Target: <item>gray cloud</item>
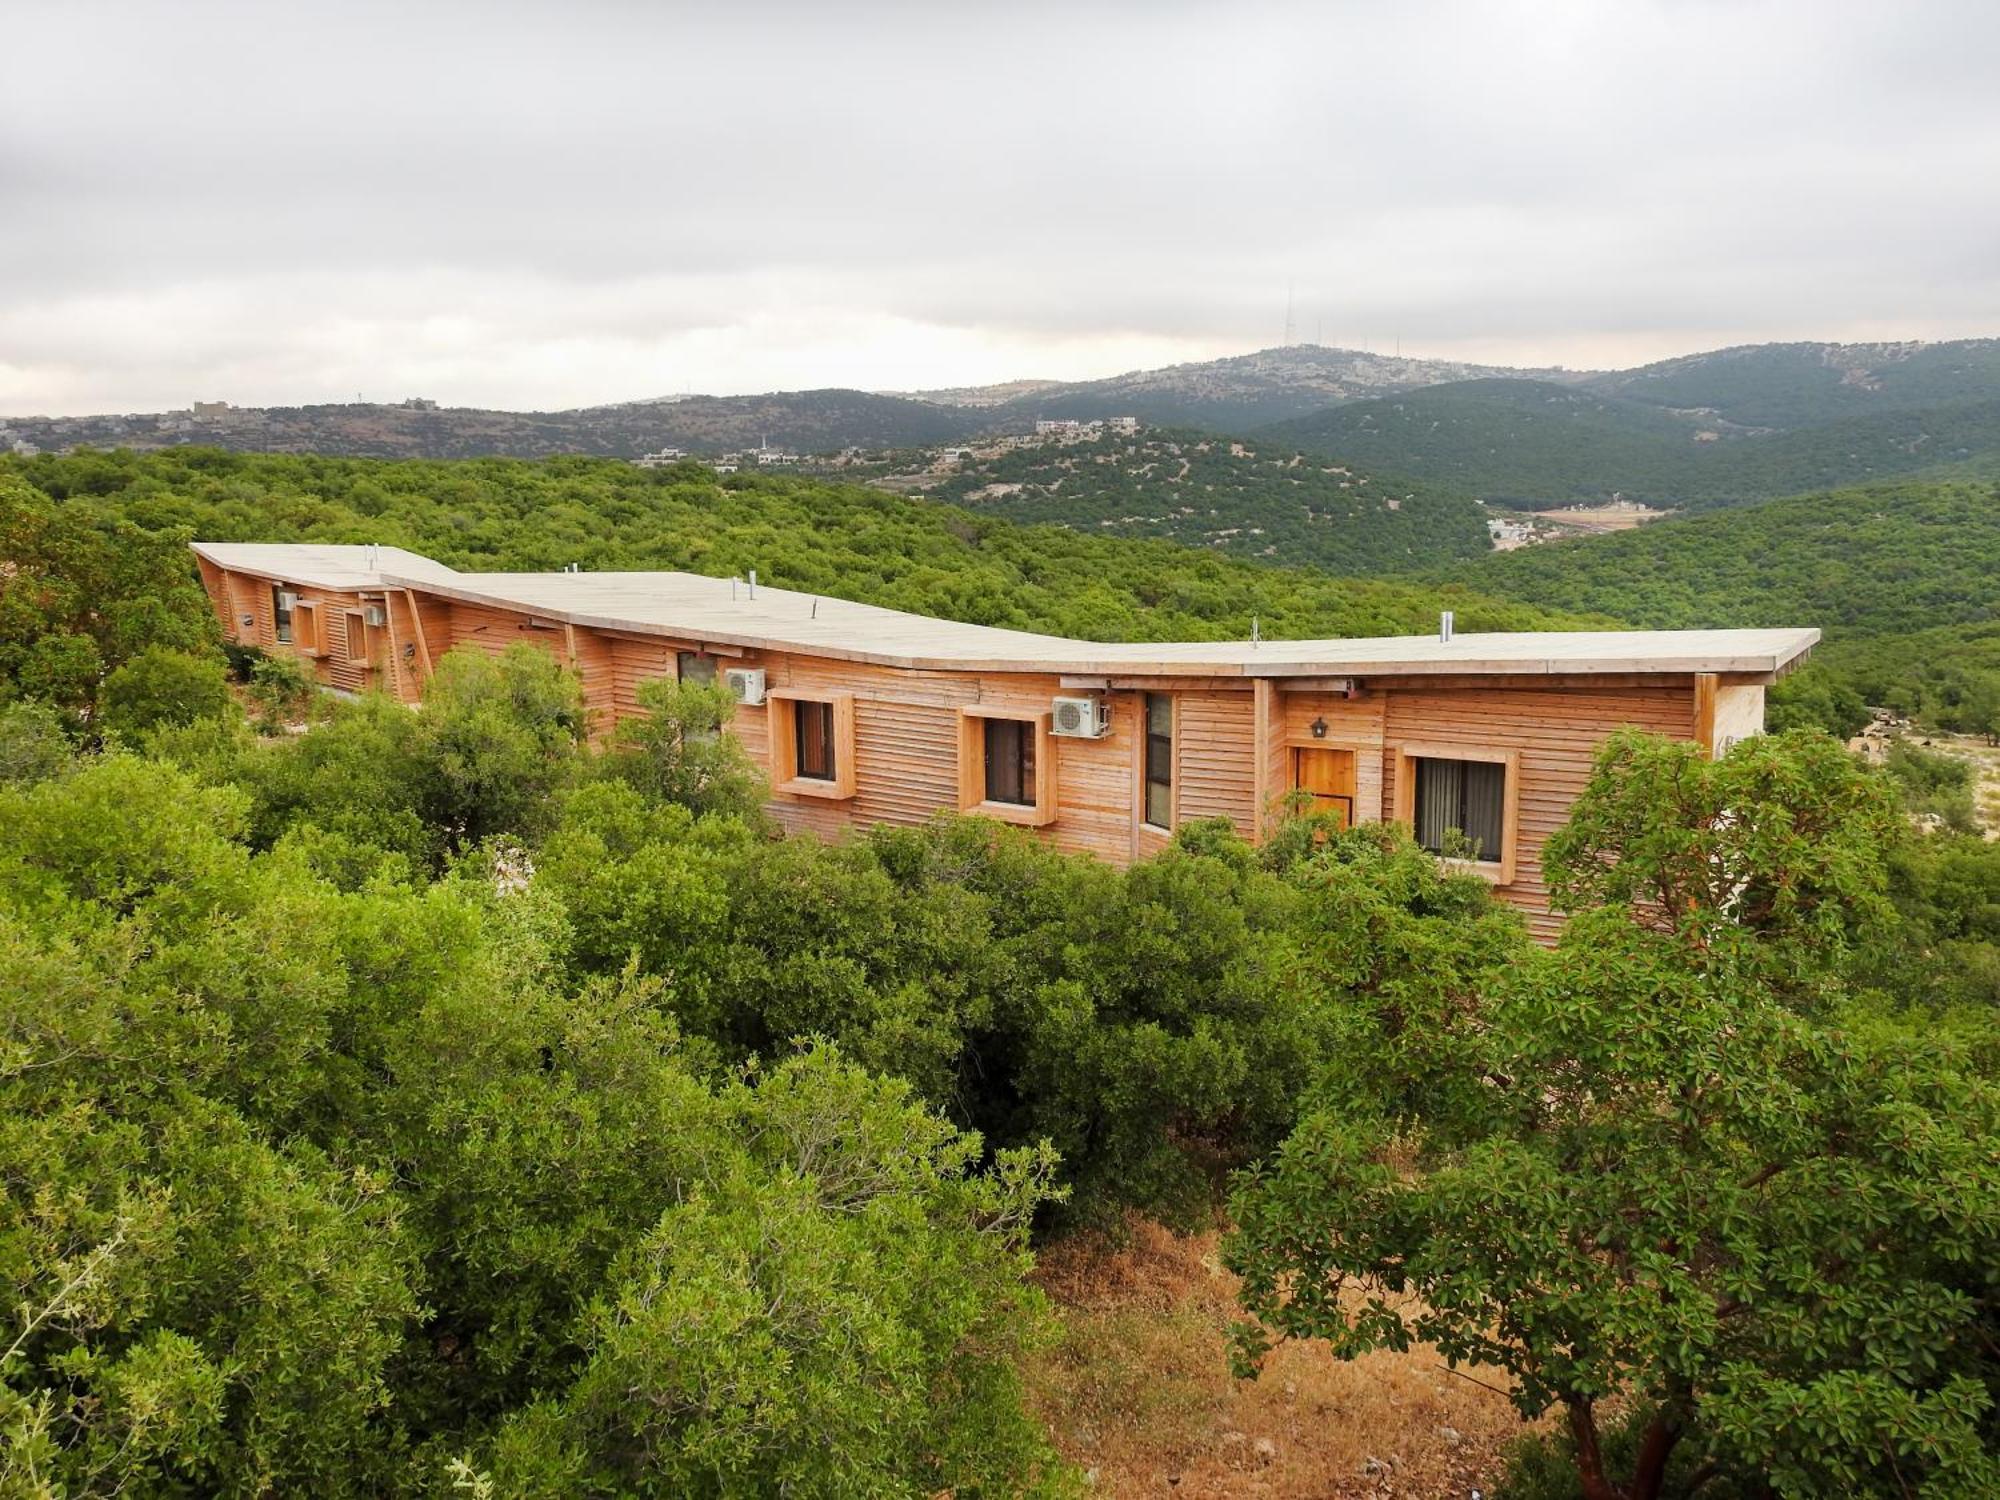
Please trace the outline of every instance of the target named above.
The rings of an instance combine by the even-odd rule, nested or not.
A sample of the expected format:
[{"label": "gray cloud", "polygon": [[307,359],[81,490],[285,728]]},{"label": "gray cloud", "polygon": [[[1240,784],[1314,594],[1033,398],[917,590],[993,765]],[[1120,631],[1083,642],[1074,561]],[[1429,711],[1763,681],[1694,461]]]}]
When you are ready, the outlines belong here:
[{"label": "gray cloud", "polygon": [[1975,0],[1885,6],[1877,0],[1520,0],[1487,4],[737,5],[123,5],[73,3],[9,7],[7,87],[0,89],[0,410],[56,412],[180,405],[198,394],[258,403],[422,392],[454,402],[552,406],[688,389],[727,391],[836,383],[898,388],[1040,374],[1079,376],[1275,343],[1291,284],[1302,338],[1528,363],[1624,363],[1719,343],[1770,338],[1948,336],[2000,332],[2000,108],[1991,84],[2000,8]]}]

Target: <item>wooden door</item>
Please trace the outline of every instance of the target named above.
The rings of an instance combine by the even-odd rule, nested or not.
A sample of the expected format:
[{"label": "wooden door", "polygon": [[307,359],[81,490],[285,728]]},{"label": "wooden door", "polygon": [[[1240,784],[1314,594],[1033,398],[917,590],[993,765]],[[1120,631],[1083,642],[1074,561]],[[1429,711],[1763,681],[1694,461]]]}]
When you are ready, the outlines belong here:
[{"label": "wooden door", "polygon": [[1334,815],[1343,828],[1352,825],[1356,787],[1355,756],[1353,750],[1325,747],[1295,747],[1293,753],[1293,788],[1308,794],[1312,798],[1311,812]]}]

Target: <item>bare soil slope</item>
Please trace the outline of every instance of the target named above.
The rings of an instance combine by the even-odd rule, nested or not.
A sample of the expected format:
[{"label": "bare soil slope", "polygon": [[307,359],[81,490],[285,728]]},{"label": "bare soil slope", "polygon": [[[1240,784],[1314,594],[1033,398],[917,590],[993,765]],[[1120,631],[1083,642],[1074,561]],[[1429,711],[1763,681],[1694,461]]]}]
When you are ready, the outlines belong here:
[{"label": "bare soil slope", "polygon": [[1029,1374],[1034,1400],[1064,1453],[1095,1477],[1096,1493],[1117,1496],[1171,1495],[1209,1500],[1313,1500],[1348,1496],[1468,1497],[1475,1488],[1490,1495],[1507,1447],[1524,1429],[1502,1392],[1506,1376],[1486,1369],[1452,1373],[1428,1346],[1341,1364],[1316,1345],[1282,1345],[1254,1383],[1232,1380],[1227,1361],[1227,1327],[1239,1317],[1235,1279],[1220,1266],[1218,1235],[1178,1236],[1140,1221],[1123,1247],[1080,1236],[1043,1253],[1038,1277],[1059,1307],[1064,1332],[1055,1346],[1039,1355]]}]

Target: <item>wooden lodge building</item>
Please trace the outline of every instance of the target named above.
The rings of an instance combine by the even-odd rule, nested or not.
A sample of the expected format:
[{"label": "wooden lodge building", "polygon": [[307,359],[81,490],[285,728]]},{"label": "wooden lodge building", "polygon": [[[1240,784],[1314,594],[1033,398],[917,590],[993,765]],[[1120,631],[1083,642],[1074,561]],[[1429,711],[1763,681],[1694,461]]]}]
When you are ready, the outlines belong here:
[{"label": "wooden lodge building", "polygon": [[824,597],[682,573],[462,573],[395,547],[196,543],[199,570],[227,635],[236,642],[306,659],[324,686],[355,692],[377,688],[414,703],[443,653],[463,645],[496,652],[524,640],[574,665],[598,733],[638,710],[634,691],[651,677],[725,678],[741,702],[731,729],[771,777],[774,815],[788,827],[831,835],[856,824],[921,822],[952,808],[1040,829],[1059,846],[1123,864],[1161,848],[1184,821],[1225,816],[1250,840],[1265,835],[1294,791],[1349,820],[1403,820],[1432,849],[1454,828],[1476,842],[1478,858],[1464,861],[1551,934],[1539,852],[1582,788],[1597,745],[1625,724],[1694,741],[1713,752],[1762,728],[1764,689],[1818,641],[1815,629],[1500,634],[1303,641],[1102,644],[940,620]]}]

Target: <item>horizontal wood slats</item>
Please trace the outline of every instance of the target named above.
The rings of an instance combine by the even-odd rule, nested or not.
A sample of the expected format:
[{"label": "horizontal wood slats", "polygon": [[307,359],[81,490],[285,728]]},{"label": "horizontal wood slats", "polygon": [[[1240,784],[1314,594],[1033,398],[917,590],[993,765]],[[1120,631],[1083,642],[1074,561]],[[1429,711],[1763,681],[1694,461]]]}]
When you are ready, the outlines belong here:
[{"label": "horizontal wood slats", "polygon": [[1251,694],[1235,692],[1175,694],[1175,765],[1177,817],[1181,823],[1212,817],[1227,817],[1246,838],[1255,835],[1255,701]]},{"label": "horizontal wood slats", "polygon": [[[1269,833],[1270,810],[1290,787],[1292,746],[1318,743],[1355,749],[1355,815],[1360,821],[1390,816],[1395,806],[1397,746],[1463,744],[1518,753],[1518,825],[1515,880],[1499,894],[1525,909],[1538,935],[1554,934],[1540,857],[1543,842],[1567,817],[1604,739],[1625,724],[1685,739],[1697,732],[1697,700],[1691,678],[1575,679],[1521,686],[1464,679],[1416,690],[1378,679],[1354,694],[1251,687],[1174,691],[1175,822],[1226,816],[1247,838]],[[779,797],[771,811],[787,827],[830,837],[872,823],[917,824],[960,804],[961,710],[1043,715],[1065,687],[1056,672],[908,669],[805,654],[751,649],[727,664],[762,668],[775,691],[841,701],[853,724],[852,795],[842,799]],[[497,653],[522,640],[575,666],[597,735],[640,712],[636,691],[649,679],[676,675],[676,641],[573,624],[536,628],[523,610],[442,597],[419,586],[376,595],[300,587],[316,608],[320,653],[303,658],[323,683],[355,693],[377,685],[413,700],[445,651],[460,645]],[[1144,695],[1121,684],[1106,692],[1111,731],[1101,739],[1062,739],[1054,743],[1055,816],[1040,834],[1065,849],[1124,863],[1163,848],[1171,835],[1141,824]],[[220,568],[203,559],[202,578],[229,637],[277,653],[293,649],[276,641],[270,579]],[[1723,683],[1704,717],[1716,742],[1757,731],[1763,690]],[[756,762],[769,765],[771,708],[743,706],[730,727]],[[363,632],[359,612],[373,602],[387,607],[385,626]]]},{"label": "horizontal wood slats", "polygon": [[1531,928],[1545,940],[1559,931],[1560,921],[1549,914],[1541,858],[1543,842],[1562,824],[1588,780],[1597,749],[1612,733],[1627,725],[1678,738],[1689,738],[1694,730],[1694,697],[1686,687],[1585,692],[1386,693],[1384,780],[1390,807],[1395,805],[1395,754],[1399,744],[1420,742],[1434,747],[1453,744],[1519,751],[1518,837],[1513,881],[1497,893],[1528,913]]}]

